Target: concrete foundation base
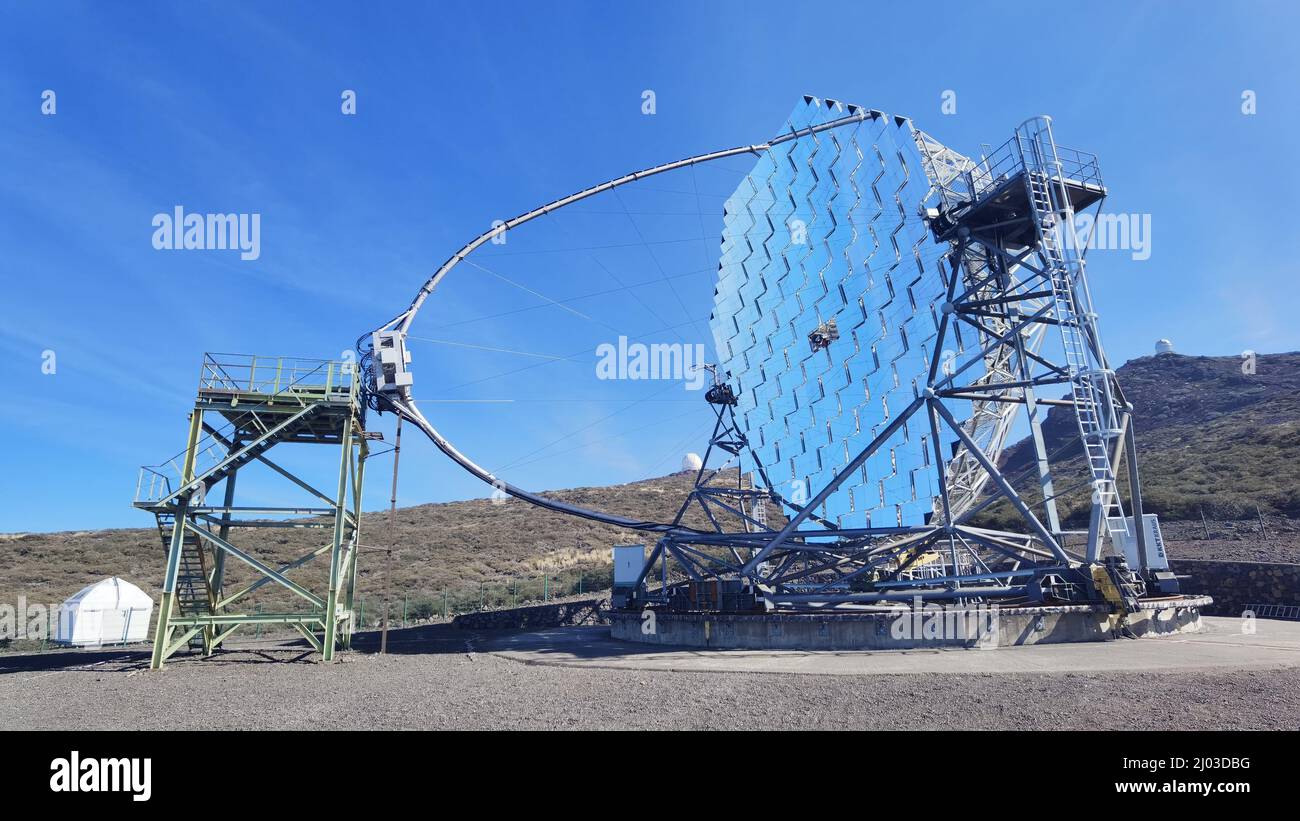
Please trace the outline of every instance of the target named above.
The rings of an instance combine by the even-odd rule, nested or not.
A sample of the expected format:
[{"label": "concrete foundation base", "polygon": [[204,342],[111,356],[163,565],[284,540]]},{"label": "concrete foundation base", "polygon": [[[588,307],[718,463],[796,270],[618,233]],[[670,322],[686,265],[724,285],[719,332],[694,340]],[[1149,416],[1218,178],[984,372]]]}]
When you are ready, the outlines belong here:
[{"label": "concrete foundation base", "polygon": [[1052,643],[1109,641],[1121,637],[1147,637],[1198,632],[1201,628],[1201,609],[1213,603],[1208,596],[1148,600],[1124,622],[1101,605],[1073,605],[1059,606],[896,609],[856,613],[741,614],[611,611],[611,637],[633,642],[684,647],[811,650],[895,650],[948,647],[990,648]]}]

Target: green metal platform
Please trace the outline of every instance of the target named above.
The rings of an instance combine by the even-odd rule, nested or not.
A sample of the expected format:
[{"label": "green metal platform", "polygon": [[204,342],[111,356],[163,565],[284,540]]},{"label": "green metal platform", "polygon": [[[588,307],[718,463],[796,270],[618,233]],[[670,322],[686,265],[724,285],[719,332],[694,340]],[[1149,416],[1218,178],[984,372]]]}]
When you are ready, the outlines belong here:
[{"label": "green metal platform", "polygon": [[[185,450],[160,465],[141,467],[134,505],[155,515],[167,562],[154,638],[151,669],[161,669],[166,659],[185,647],[209,656],[236,630],[247,625],[293,625],[327,662],[351,641],[364,464],[368,454],[364,408],[355,366],[352,362],[232,354],[205,354]],[[328,535],[321,546],[290,562],[273,567],[238,545],[240,533],[251,528],[314,528]],[[335,445],[340,452],[336,482],[327,493],[268,457],[274,447],[288,444]],[[319,506],[238,505],[235,484],[241,470],[253,465],[270,469],[277,477],[318,499]],[[280,613],[244,612],[248,595],[268,584],[279,584],[302,600],[301,610]],[[328,589],[314,592],[290,577],[294,570],[326,554],[330,562]],[[253,580],[232,591],[226,589],[226,565],[231,558],[253,569]]]}]

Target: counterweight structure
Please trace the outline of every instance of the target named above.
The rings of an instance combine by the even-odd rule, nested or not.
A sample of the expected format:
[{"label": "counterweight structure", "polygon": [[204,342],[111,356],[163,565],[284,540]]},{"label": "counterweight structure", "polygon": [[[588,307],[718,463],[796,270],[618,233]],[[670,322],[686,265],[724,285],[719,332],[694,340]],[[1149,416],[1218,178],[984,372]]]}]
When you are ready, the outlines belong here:
[{"label": "counterweight structure", "polygon": [[[160,670],[166,659],[186,645],[208,656],[239,628],[249,625],[292,625],[328,662],[337,649],[350,646],[364,465],[368,452],[364,409],[353,362],[210,354],[204,360],[185,450],[165,463],[141,468],[134,506],[154,514],[167,560],[150,667]],[[267,528],[305,528],[322,533],[321,545],[294,560],[273,566],[256,557],[254,549],[240,545],[241,535]],[[272,459],[272,448],[306,444],[331,446],[339,451],[336,481],[320,489]],[[255,465],[266,469],[301,499],[305,493],[316,500],[308,506],[240,505],[235,483],[241,472]],[[248,596],[268,584],[280,585],[303,602],[300,607],[279,612],[249,612]],[[315,592],[291,577],[296,569],[322,556],[329,564],[327,589]],[[231,559],[251,568],[251,578],[231,590],[226,570]],[[259,500],[266,498],[266,487],[258,487]]]}]

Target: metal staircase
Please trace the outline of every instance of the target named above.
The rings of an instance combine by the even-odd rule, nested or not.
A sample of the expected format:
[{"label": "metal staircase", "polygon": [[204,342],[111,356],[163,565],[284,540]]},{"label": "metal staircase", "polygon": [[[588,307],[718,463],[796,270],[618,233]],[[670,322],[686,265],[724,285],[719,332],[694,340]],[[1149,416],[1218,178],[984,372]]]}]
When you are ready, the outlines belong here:
[{"label": "metal staircase", "polygon": [[1105,368],[1100,353],[1091,346],[1097,335],[1091,312],[1081,308],[1080,287],[1085,266],[1073,237],[1074,213],[1069,197],[1059,187],[1064,176],[1047,120],[1035,119],[1017,129],[1017,141],[1024,165],[1027,196],[1037,233],[1039,254],[1053,295],[1055,321],[1060,332],[1073,405],[1094,491],[1094,510],[1098,510],[1113,544],[1119,544],[1119,536],[1128,534],[1110,453],[1111,443],[1122,433],[1115,415],[1116,406],[1111,386],[1112,373]]},{"label": "metal staircase", "polygon": [[165,509],[188,493],[202,494],[222,480],[245,465],[257,459],[268,450],[284,439],[283,435],[317,410],[318,405],[309,405],[269,430],[259,419],[256,424],[265,431],[260,437],[235,450],[189,482],[182,484],[174,490],[169,490],[163,497],[152,502],[152,508]]},{"label": "metal staircase", "polygon": [[[180,616],[207,616],[213,613],[214,601],[202,543],[199,535],[187,529],[182,539],[175,590],[175,603]],[[170,549],[176,524],[174,515],[169,513],[159,513],[156,518],[165,558]],[[204,636],[201,631],[189,639],[190,649],[202,651],[204,647]]]}]

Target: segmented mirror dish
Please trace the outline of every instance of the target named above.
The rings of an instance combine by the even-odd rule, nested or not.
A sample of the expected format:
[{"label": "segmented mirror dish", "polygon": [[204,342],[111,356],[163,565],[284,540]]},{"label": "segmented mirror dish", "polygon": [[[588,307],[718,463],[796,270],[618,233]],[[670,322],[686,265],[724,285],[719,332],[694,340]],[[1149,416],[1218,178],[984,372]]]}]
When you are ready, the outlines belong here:
[{"label": "segmented mirror dish", "polygon": [[[920,395],[925,385],[948,283],[938,260],[950,247],[935,241],[920,212],[933,190],[917,145],[917,133],[909,119],[863,110],[858,122],[789,140],[765,152],[726,203],[720,265],[711,323],[721,367],[737,395],[737,413],[755,455],[776,491],[794,502],[813,497]],[[939,495],[932,431],[923,412],[911,418],[815,512],[841,528],[912,526],[928,523]],[[792,112],[787,128],[795,131],[860,112],[855,107],[809,97]],[[940,425],[939,451],[946,460],[953,454],[956,437]]]}]

